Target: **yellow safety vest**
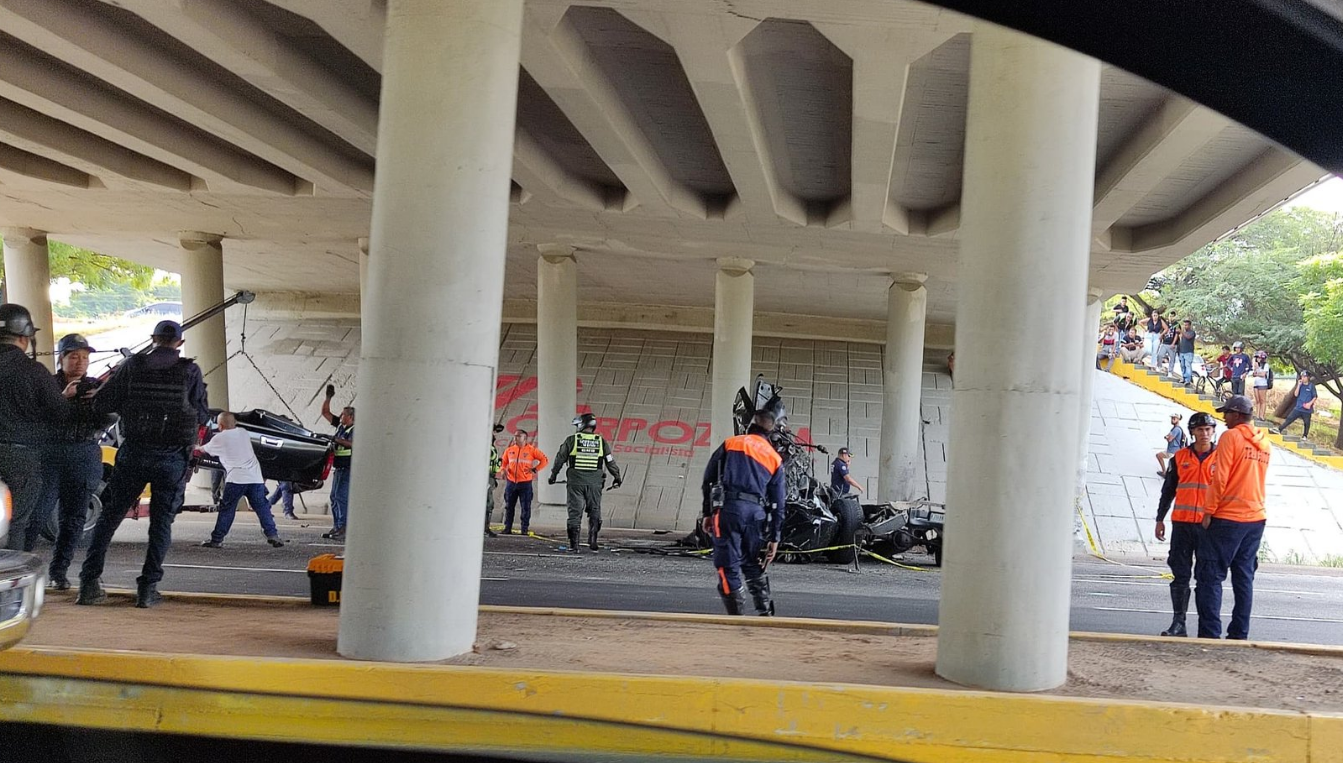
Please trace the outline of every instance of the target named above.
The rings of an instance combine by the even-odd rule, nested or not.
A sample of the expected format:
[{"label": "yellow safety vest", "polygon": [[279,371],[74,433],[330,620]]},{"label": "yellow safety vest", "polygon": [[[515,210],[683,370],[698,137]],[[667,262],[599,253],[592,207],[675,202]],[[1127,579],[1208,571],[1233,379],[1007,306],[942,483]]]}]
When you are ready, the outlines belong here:
[{"label": "yellow safety vest", "polygon": [[575,434],[570,455],[573,467],[580,471],[595,471],[600,469],[601,461],[605,454],[602,435],[594,433],[580,433]]},{"label": "yellow safety vest", "polygon": [[[334,454],[337,457],[348,457],[352,456],[352,447],[337,444]],[[339,427],[336,434],[339,438],[348,440],[353,433],[354,429],[352,424],[349,428]]]}]

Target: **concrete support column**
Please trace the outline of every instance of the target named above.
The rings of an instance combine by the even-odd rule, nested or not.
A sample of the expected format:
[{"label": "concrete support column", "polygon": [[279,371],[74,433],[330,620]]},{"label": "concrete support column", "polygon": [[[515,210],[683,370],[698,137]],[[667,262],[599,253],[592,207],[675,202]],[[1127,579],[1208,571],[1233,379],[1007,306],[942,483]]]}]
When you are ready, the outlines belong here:
[{"label": "concrete support column", "polygon": [[[222,245],[222,235],[188,231],[180,233],[183,316],[189,318],[216,305],[225,299]],[[194,357],[205,376],[209,403],[212,408],[229,410],[230,406],[225,315],[221,314],[193,328],[187,333],[183,352],[186,357]]]},{"label": "concrete support column", "polygon": [[880,501],[903,501],[920,497],[916,479],[921,429],[921,398],[927,291],[923,285],[926,275],[909,273],[896,275],[888,294],[888,322],[883,364],[883,399],[878,480]]},{"label": "concrete support column", "polygon": [[338,649],[347,658],[404,662],[435,661],[470,652],[476,637],[488,455],[499,346],[523,0],[389,0],[387,13],[368,282],[357,394],[357,426]]},{"label": "concrete support column", "polygon": [[369,238],[362,237],[357,240],[359,263],[359,281],[361,310],[365,300],[368,289]]},{"label": "concrete support column", "polygon": [[714,332],[711,379],[711,441],[715,447],[725,439],[733,435],[732,406],[738,389],[749,384],[751,379],[754,285],[752,271],[754,261],[737,258],[723,258],[718,261],[719,269],[716,278]]},{"label": "concrete support column", "polygon": [[[538,372],[538,447],[548,454],[553,454],[573,430],[572,422],[577,406],[576,382],[578,371],[577,338],[577,270],[572,247],[543,247],[538,259],[537,340]],[[566,499],[564,485],[546,485],[543,479],[539,485],[540,502],[547,504],[564,504]]]},{"label": "concrete support column", "polygon": [[[1038,691],[1061,685],[1066,678],[1080,377],[1078,369],[1088,272],[1100,64],[1065,48],[980,21],[973,34],[962,210],[959,295],[956,334],[957,363],[948,459],[948,509],[937,662],[938,675],[958,683],[995,690]],[[1032,341],[1020,342],[1020,326],[1032,326]],[[1051,437],[1031,437],[1044,427]]]},{"label": "concrete support column", "polygon": [[1087,292],[1082,341],[1082,363],[1080,367],[1081,381],[1079,388],[1079,438],[1076,493],[1079,500],[1085,494],[1091,423],[1091,411],[1093,399],[1093,389],[1096,372],[1095,368],[1096,340],[1103,303],[1101,289],[1092,288]]},{"label": "concrete support column", "polygon": [[35,338],[36,348],[43,365],[55,370],[54,347],[56,341],[50,296],[50,268],[47,233],[25,228],[11,228],[2,230],[6,301],[26,307],[30,311],[35,325],[40,329]]}]

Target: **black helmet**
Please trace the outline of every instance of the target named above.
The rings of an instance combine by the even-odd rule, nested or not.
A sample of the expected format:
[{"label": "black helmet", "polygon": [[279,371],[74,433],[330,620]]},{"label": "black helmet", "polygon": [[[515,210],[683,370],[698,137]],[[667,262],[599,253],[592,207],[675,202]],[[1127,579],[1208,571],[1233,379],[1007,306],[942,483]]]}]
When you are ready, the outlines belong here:
[{"label": "black helmet", "polygon": [[69,334],[62,337],[59,341],[57,347],[57,354],[62,357],[69,352],[80,350],[85,350],[91,352],[97,352],[91,346],[85,337],[80,334]]},{"label": "black helmet", "polygon": [[28,309],[18,304],[8,303],[0,305],[0,335],[15,337],[33,337],[38,330],[33,324],[31,315]]},{"label": "black helmet", "polygon": [[581,430],[597,427],[597,419],[595,415],[591,413],[584,413],[574,418],[573,423],[576,429]]},{"label": "black helmet", "polygon": [[1190,431],[1200,427],[1210,426],[1215,427],[1216,423],[1214,419],[1210,414],[1203,412],[1197,412],[1190,416],[1188,424]]}]

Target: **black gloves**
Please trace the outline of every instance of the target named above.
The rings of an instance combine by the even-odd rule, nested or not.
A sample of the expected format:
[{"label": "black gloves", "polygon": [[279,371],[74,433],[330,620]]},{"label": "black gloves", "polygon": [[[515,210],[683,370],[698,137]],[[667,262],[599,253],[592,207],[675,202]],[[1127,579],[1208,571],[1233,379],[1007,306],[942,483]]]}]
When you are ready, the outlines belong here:
[{"label": "black gloves", "polygon": [[336,391],[334,385],[328,384],[325,391],[327,399],[331,399],[335,397]]}]

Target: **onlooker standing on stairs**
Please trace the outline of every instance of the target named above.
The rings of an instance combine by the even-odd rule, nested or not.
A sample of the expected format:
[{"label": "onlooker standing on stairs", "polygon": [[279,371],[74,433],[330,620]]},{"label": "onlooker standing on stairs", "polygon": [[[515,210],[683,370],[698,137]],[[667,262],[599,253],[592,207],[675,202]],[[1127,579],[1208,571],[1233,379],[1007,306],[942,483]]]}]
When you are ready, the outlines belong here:
[{"label": "onlooker standing on stairs", "polygon": [[1190,319],[1185,319],[1178,336],[1177,349],[1180,365],[1183,384],[1187,386],[1191,386],[1195,353],[1195,342],[1197,335]]},{"label": "onlooker standing on stairs", "polygon": [[1299,375],[1293,394],[1295,401],[1294,407],[1281,426],[1273,430],[1275,434],[1280,434],[1293,422],[1299,420],[1303,423],[1303,438],[1308,437],[1313,410],[1318,400],[1318,394],[1309,371],[1303,370]]},{"label": "onlooker standing on stairs", "polygon": [[1233,344],[1233,352],[1228,361],[1227,366],[1230,370],[1231,391],[1233,395],[1244,395],[1245,379],[1252,369],[1251,359],[1243,350],[1243,342],[1238,341]]}]

